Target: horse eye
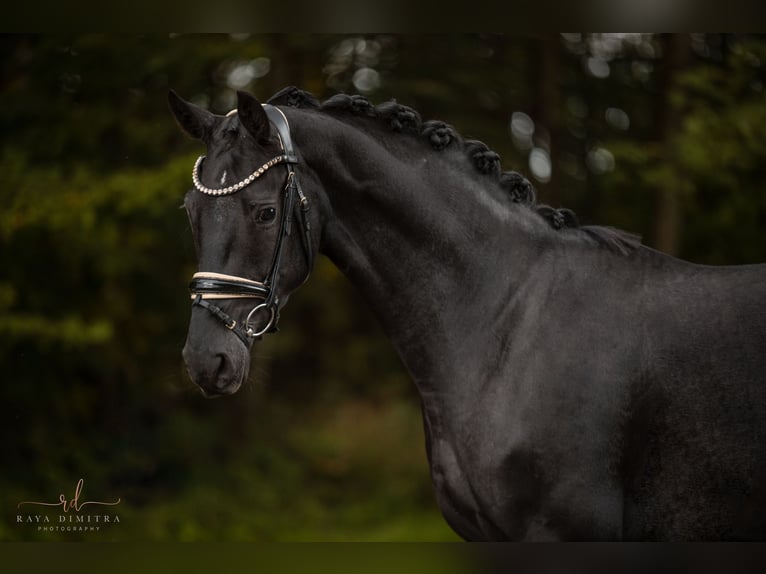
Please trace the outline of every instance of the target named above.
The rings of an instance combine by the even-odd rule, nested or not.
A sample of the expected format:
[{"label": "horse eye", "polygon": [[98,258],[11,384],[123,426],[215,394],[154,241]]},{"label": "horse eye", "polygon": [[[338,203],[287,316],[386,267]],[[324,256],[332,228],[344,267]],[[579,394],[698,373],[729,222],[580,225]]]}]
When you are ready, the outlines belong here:
[{"label": "horse eye", "polygon": [[268,207],[263,209],[258,212],[257,217],[257,221],[261,223],[267,223],[273,221],[276,215],[276,209],[272,207]]}]

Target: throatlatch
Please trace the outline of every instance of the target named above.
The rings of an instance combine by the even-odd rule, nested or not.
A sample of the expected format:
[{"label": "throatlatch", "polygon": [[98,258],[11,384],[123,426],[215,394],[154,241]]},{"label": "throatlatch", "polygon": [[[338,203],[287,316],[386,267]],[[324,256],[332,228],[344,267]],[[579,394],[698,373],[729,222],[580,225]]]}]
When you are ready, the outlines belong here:
[{"label": "throatlatch", "polygon": [[[291,234],[294,212],[300,222],[301,238],[306,256],[307,266],[306,280],[313,268],[314,253],[312,248],[308,200],[301,188],[294,167],[299,163],[292,144],[288,122],[281,110],[268,104],[263,104],[263,109],[276,129],[283,154],[268,161],[243,180],[226,188],[210,189],[201,184],[199,172],[205,157],[200,157],[195,164],[192,175],[193,184],[197,190],[210,196],[219,196],[235,193],[251,184],[270,168],[279,163],[286,166],[286,177],[280,227],[270,270],[263,282],[241,277],[211,272],[201,272],[195,273],[189,286],[193,306],[199,306],[206,309],[229,329],[248,347],[265,333],[277,331],[279,315],[278,285],[281,260],[285,239]],[[253,298],[261,300],[248,314],[244,321],[239,322],[208,300]],[[251,324],[261,312],[268,313],[267,321],[257,330]]]}]

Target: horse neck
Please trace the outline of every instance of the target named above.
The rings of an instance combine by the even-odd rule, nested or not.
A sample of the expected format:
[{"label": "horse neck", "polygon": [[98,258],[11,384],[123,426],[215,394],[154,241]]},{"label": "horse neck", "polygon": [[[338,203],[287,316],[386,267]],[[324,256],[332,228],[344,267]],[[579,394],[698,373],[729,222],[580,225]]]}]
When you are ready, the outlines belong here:
[{"label": "horse neck", "polygon": [[327,118],[316,127],[322,138],[312,138],[313,144],[301,146],[301,153],[326,192],[321,249],[361,292],[387,332],[422,393],[444,384],[442,373],[457,372],[453,363],[460,362],[466,339],[477,338],[484,325],[476,318],[493,314],[514,290],[536,259],[536,230],[543,225],[525,208],[511,205],[490,177],[474,171],[460,151],[435,152],[417,139],[380,130],[367,132]]}]

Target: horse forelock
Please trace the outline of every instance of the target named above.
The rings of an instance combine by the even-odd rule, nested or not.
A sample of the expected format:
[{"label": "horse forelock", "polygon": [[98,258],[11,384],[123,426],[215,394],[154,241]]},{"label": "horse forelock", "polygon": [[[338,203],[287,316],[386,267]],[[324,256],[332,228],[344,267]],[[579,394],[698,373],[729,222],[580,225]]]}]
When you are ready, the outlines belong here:
[{"label": "horse forelock", "polygon": [[553,207],[538,203],[536,190],[529,180],[517,171],[502,171],[499,155],[480,140],[464,140],[453,126],[438,120],[423,121],[417,111],[394,100],[375,105],[362,95],[335,94],[322,103],[310,93],[293,86],[287,86],[268,99],[269,104],[333,112],[345,112],[384,123],[394,132],[423,138],[437,152],[450,148],[463,149],[477,173],[491,178],[508,194],[512,202],[525,206],[542,219],[554,230],[565,230],[580,233],[586,240],[619,254],[626,255],[636,250],[641,244],[640,236],[615,228],[590,225],[581,227],[575,213],[571,209]]}]

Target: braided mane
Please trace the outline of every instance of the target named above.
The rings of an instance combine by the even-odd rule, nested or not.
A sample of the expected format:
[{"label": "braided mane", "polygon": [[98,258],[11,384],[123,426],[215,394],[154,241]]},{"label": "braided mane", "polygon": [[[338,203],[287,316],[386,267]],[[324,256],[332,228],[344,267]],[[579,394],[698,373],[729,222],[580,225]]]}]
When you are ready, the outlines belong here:
[{"label": "braided mane", "polygon": [[586,239],[620,254],[626,255],[636,250],[641,244],[639,236],[615,228],[602,226],[580,226],[576,214],[570,209],[553,207],[537,203],[537,193],[532,184],[517,171],[502,171],[499,155],[479,140],[464,140],[452,126],[436,119],[423,122],[418,112],[393,100],[374,106],[362,95],[336,94],[322,103],[310,93],[291,86],[282,89],[268,100],[269,104],[284,105],[299,108],[344,111],[382,121],[395,132],[422,137],[437,151],[453,147],[463,149],[477,171],[498,181],[501,188],[507,192],[512,202],[526,206],[543,219],[555,230],[567,230],[581,233]]}]

